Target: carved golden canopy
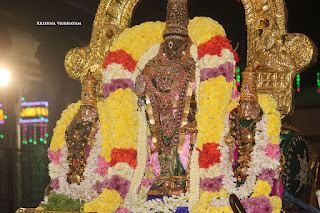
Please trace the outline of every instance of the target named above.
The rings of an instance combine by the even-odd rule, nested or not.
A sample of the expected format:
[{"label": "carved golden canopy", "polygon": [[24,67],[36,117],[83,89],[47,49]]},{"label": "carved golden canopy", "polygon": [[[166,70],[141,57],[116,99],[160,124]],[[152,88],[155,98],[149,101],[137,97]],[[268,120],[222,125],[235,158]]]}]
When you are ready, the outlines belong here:
[{"label": "carved golden canopy", "polygon": [[[317,53],[317,49],[313,43],[306,35],[297,33],[288,33],[286,28],[287,20],[287,12],[284,0],[241,0],[244,6],[247,29],[247,64],[252,64],[259,67],[257,84],[259,93],[268,94],[277,100],[278,107],[283,117],[293,111],[293,91],[292,86],[295,75],[303,71],[315,60]],[[65,68],[68,75],[75,80],[79,80],[90,71],[98,82],[97,87],[97,96],[102,98],[102,67],[104,58],[112,43],[117,37],[129,24],[134,8],[140,0],[101,0],[95,17],[90,44],[85,47],[71,49],[67,54],[65,58]]]}]

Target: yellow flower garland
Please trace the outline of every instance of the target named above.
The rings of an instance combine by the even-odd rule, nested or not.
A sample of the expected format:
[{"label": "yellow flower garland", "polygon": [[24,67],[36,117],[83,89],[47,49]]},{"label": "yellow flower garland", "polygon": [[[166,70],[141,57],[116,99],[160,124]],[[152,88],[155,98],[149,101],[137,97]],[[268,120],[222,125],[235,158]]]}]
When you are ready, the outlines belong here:
[{"label": "yellow flower garland", "polygon": [[[277,105],[275,100],[270,96],[266,94],[259,94],[259,99],[258,99],[260,106],[264,113],[267,117],[267,125],[268,135],[270,138],[270,143],[275,144],[279,144],[280,140],[281,121],[280,114],[277,110]],[[222,188],[220,191],[214,192],[205,191],[201,190],[200,194],[200,198],[198,202],[193,206],[192,211],[195,212],[233,212],[230,206],[224,206],[218,207],[210,206],[210,203],[214,197],[218,199],[230,197],[226,190]],[[271,192],[271,186],[267,181],[257,180],[255,186],[254,191],[250,197],[266,196],[270,200],[273,207],[273,213],[277,213],[281,211],[282,205],[281,197],[275,196],[268,196]],[[207,106],[212,108],[213,100],[210,101],[209,94],[213,91],[209,91],[210,86],[203,87],[207,90],[201,91],[201,85],[206,82],[202,82],[200,86],[200,95],[203,91],[208,93],[200,97],[200,101],[208,101]],[[235,108],[239,105],[239,98],[236,98],[229,103],[228,108],[229,112]],[[203,111],[204,117],[210,117],[212,112],[211,113],[208,109]],[[224,123],[220,126],[224,128]],[[198,121],[198,127],[201,122]],[[198,133],[198,139],[199,137],[200,130]],[[201,117],[198,119],[202,119]]]},{"label": "yellow flower garland", "polygon": [[73,103],[71,104],[62,112],[61,117],[56,123],[56,126],[53,131],[53,136],[50,145],[50,149],[53,151],[57,151],[62,149],[65,144],[65,132],[67,128],[71,123],[73,119],[73,118],[80,108],[81,102],[81,101],[76,102],[78,103]]},{"label": "yellow flower garland", "polygon": [[138,61],[144,52],[156,44],[160,44],[163,40],[162,34],[165,28],[165,23],[158,21],[156,22],[146,22],[136,26],[129,28],[125,29],[114,42],[110,48],[110,51],[123,50],[130,54],[134,60]]},{"label": "yellow flower garland", "polygon": [[231,97],[232,85],[234,84],[231,82],[227,82],[224,76],[218,76],[220,77],[210,79],[206,81],[200,82],[199,99],[199,108],[196,117],[198,128],[197,141],[198,147],[201,151],[203,145],[207,143],[219,143],[222,134],[224,130],[224,122],[225,116],[228,111],[228,107]]},{"label": "yellow flower garland", "polygon": [[[134,60],[138,61],[145,51],[157,44],[163,43],[163,32],[165,28],[165,22],[156,21],[158,22],[146,22],[141,24],[124,30],[113,43],[111,47],[110,46],[110,51],[123,50],[130,54]],[[209,40],[213,37],[217,35],[226,36],[224,28],[216,21],[208,17],[196,17],[191,19],[188,26],[188,33],[191,40],[194,43],[198,46],[200,44],[205,42]]]},{"label": "yellow flower garland", "polygon": [[264,114],[267,115],[267,123],[268,135],[270,138],[270,142],[273,144],[279,144],[280,142],[281,121],[280,113],[277,109],[277,104],[275,100],[269,95],[265,94],[259,94],[259,103],[262,109]]},{"label": "yellow flower garland", "polygon": [[137,111],[137,99],[135,93],[133,93],[131,89],[127,88],[128,89],[119,89],[112,93],[110,95],[104,102],[99,104],[100,125],[103,142],[101,155],[108,161],[112,160],[111,159],[111,151],[113,148],[124,149],[128,149],[132,148],[136,150],[137,148],[137,141],[139,125]]},{"label": "yellow flower garland", "polygon": [[219,35],[225,37],[226,35],[224,28],[216,21],[208,17],[196,17],[191,20],[190,21],[188,27],[188,34],[192,41],[194,43],[198,46],[200,44],[210,40],[213,37]]},{"label": "yellow flower garland", "polygon": [[108,213],[115,212],[120,206],[122,199],[117,191],[114,190],[104,189],[102,193],[95,199],[90,201],[91,202],[86,203],[82,206],[84,212],[89,212]]}]

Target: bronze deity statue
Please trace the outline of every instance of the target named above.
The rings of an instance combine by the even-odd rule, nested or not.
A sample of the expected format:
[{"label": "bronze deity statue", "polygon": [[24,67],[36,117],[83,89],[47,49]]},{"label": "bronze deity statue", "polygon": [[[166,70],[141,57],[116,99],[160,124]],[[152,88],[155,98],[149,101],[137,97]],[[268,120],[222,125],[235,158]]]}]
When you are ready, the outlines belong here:
[{"label": "bronze deity statue", "polygon": [[[146,101],[147,107],[147,114],[152,137],[152,141],[156,147],[155,151],[159,152],[159,160],[161,167],[161,174],[157,179],[148,192],[149,195],[178,195],[187,191],[188,183],[188,167],[184,168],[179,159],[185,140],[185,134],[196,135],[195,108],[195,96],[193,91],[195,75],[195,62],[190,54],[190,50],[191,42],[188,36],[187,26],[188,24],[187,5],[187,1],[181,0],[168,1],[166,29],[163,34],[164,41],[160,46],[159,52],[155,58],[149,61],[142,72],[138,77],[136,84],[136,93],[142,102]],[[190,145],[194,142],[191,140]]]}]

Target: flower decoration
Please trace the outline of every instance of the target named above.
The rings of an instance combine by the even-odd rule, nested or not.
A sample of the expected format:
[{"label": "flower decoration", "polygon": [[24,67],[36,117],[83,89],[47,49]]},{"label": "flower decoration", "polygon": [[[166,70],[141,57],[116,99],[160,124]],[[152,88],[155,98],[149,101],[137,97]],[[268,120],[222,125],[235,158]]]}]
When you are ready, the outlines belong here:
[{"label": "flower decoration", "polygon": [[216,163],[220,163],[220,159],[221,155],[219,150],[217,148],[219,145],[215,143],[207,143],[203,145],[202,150],[199,151],[199,167],[202,168],[208,168]]},{"label": "flower decoration", "polygon": [[117,175],[113,175],[109,181],[108,182],[107,188],[111,190],[116,190],[118,192],[122,199],[124,199],[129,190],[130,182],[130,181]]},{"label": "flower decoration", "polygon": [[216,35],[218,36],[213,37],[208,41],[199,45],[198,48],[198,58],[200,59],[205,55],[217,55],[221,57],[221,53],[222,49],[229,49],[233,54],[236,62],[238,62],[238,56],[236,52],[233,49],[230,43],[230,39],[229,41],[227,38],[220,35]]},{"label": "flower decoration", "polygon": [[132,58],[130,54],[129,54],[125,51],[120,49],[120,50],[113,51],[115,52],[110,51],[106,54],[105,61],[103,67],[104,68],[113,63],[115,63],[123,65],[124,69],[130,71],[128,72],[133,72],[136,66],[137,62]]},{"label": "flower decoration", "polygon": [[113,148],[111,152],[111,160],[109,163],[110,167],[114,166],[115,165],[120,162],[124,162],[128,163],[131,167],[136,168],[137,164],[137,152],[136,150],[131,148],[132,149],[121,149]]},{"label": "flower decoration", "polygon": [[200,185],[201,189],[208,191],[215,192],[215,191],[219,191],[222,187],[222,175],[218,176],[220,177],[210,178],[203,179],[200,181]]},{"label": "flower decoration", "polygon": [[48,149],[48,156],[49,160],[56,164],[59,164],[59,160],[62,155],[62,154],[61,150],[55,151],[51,151],[53,150]]},{"label": "flower decoration", "polygon": [[110,167],[108,163],[103,157],[99,156],[98,161],[98,167],[97,171],[100,175],[105,176],[107,174],[108,170],[109,166]]}]

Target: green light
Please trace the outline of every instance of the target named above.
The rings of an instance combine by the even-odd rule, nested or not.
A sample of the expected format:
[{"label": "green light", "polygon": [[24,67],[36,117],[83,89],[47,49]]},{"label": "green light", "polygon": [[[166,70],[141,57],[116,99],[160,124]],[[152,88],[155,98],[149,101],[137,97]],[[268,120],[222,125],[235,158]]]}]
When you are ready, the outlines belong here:
[{"label": "green light", "polygon": [[33,144],[36,145],[37,145],[37,141],[33,141]]},{"label": "green light", "polygon": [[236,70],[237,68],[237,72],[240,72],[240,67],[237,66]]},{"label": "green light", "polygon": [[19,120],[22,120],[22,118],[19,118]]},{"label": "green light", "polygon": [[43,138],[38,139],[42,142],[43,140]]},{"label": "green light", "polygon": [[3,136],[1,133],[0,138],[4,138],[4,134]]},{"label": "green light", "polygon": [[21,101],[24,101],[26,99],[23,97],[22,96]]},{"label": "green light", "polygon": [[40,119],[44,119],[43,115],[42,117],[41,115]]},{"label": "green light", "polygon": [[45,137],[48,137],[50,135],[47,133],[46,132]]},{"label": "green light", "polygon": [[4,115],[4,119],[7,119],[7,115]]},{"label": "green light", "polygon": [[29,139],[29,141],[31,144],[33,140],[31,139]]},{"label": "green light", "polygon": [[47,141],[45,139],[43,143],[46,144],[47,144]]}]

